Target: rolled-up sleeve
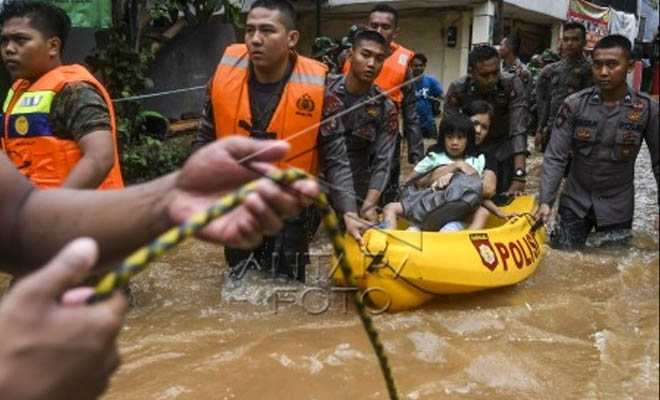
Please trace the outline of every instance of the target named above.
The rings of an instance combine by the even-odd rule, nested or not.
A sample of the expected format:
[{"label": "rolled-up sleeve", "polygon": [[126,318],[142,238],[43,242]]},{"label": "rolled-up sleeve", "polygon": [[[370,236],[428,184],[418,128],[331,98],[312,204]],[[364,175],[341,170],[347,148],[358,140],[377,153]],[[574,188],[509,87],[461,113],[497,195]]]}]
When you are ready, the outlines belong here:
[{"label": "rolled-up sleeve", "polygon": [[514,154],[521,154],[527,152],[527,125],[529,121],[528,114],[528,106],[526,98],[524,86],[520,78],[516,77],[513,80],[513,87],[509,107],[509,126],[513,149]]},{"label": "rolled-up sleeve", "polygon": [[194,152],[208,144],[216,140],[214,116],[213,107],[210,98],[208,98],[202,114],[199,120],[199,127],[192,141],[192,151]]},{"label": "rolled-up sleeve", "polygon": [[561,108],[557,122],[553,129],[549,144],[544,156],[541,183],[540,192],[540,203],[552,206],[556,200],[558,190],[567,167],[569,163],[572,144],[572,138],[574,127],[575,111],[571,108],[576,108],[577,104],[571,105],[566,101]]},{"label": "rolled-up sleeve", "polygon": [[404,126],[404,136],[408,142],[408,161],[413,164],[419,162],[424,156],[424,144],[421,129],[420,119],[418,114],[417,103],[418,100],[415,91],[412,71],[409,69],[406,75],[406,82],[410,82],[402,87],[403,99],[402,109]]},{"label": "rolled-up sleeve", "polygon": [[547,126],[550,109],[550,80],[552,72],[551,65],[548,65],[542,69],[536,85],[536,99],[538,118],[538,126],[543,128]]},{"label": "rolled-up sleeve", "polygon": [[395,105],[388,99],[385,106],[386,112],[382,117],[378,129],[379,134],[377,135],[373,150],[372,171],[370,182],[369,189],[373,189],[383,192],[388,181],[394,160],[394,154],[396,146],[396,135],[399,133],[397,127],[390,124],[388,114],[397,114]]},{"label": "rolled-up sleeve", "polygon": [[[336,99],[334,95],[326,93],[326,100],[324,103],[324,117],[325,123],[321,126],[318,139],[319,151],[321,162],[321,169],[326,180],[324,186],[328,186],[332,205],[339,214],[353,213],[357,213],[357,204],[353,177],[350,165],[344,134],[343,124],[340,117],[336,117],[338,110],[333,110],[333,113],[325,112],[329,109],[328,104],[328,99]],[[330,107],[331,110],[336,107]]]}]

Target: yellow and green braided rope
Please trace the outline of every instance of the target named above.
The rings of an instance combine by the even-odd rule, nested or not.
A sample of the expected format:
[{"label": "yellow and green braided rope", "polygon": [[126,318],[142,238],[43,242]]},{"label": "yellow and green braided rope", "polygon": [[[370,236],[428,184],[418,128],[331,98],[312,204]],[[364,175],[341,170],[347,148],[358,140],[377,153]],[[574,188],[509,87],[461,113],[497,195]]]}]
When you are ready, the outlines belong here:
[{"label": "yellow and green braided rope", "polygon": [[[232,194],[222,198],[206,210],[198,213],[181,225],[173,228],[163,234],[151,243],[135,252],[127,258],[112,272],[105,276],[95,289],[94,294],[88,302],[93,303],[108,298],[116,290],[126,286],[131,278],[146,268],[149,263],[180,243],[198,232],[213,220],[226,214],[242,203],[256,188],[257,183],[253,182],[242,187]],[[357,283],[353,275],[351,267],[345,255],[345,249],[343,235],[336,217],[334,213],[330,208],[327,197],[322,193],[315,199],[315,204],[321,213],[324,224],[329,234],[345,280],[351,287],[357,287]],[[362,294],[356,290],[353,298],[356,309],[376,354],[387,385],[389,395],[391,400],[399,400],[388,358],[378,333],[362,299]],[[270,173],[266,177],[279,184],[287,185],[299,180],[312,178],[308,174],[299,170],[292,169],[283,171],[277,171]]]}]

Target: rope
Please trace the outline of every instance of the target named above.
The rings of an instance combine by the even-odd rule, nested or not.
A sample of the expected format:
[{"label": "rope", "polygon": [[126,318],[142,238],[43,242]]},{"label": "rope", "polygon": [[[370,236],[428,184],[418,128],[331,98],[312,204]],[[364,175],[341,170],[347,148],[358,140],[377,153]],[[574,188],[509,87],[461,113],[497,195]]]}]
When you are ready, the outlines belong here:
[{"label": "rope", "polygon": [[207,85],[201,85],[203,86],[198,86],[173,90],[154,93],[122,98],[116,99],[112,99],[112,102],[115,103],[125,102],[145,99],[149,98],[158,97],[186,92],[199,90],[206,89]]},{"label": "rope", "polygon": [[[170,230],[163,234],[151,243],[129,256],[112,272],[106,275],[96,287],[94,294],[87,302],[92,303],[108,298],[114,291],[126,286],[131,278],[145,269],[149,263],[180,243],[198,232],[213,220],[226,214],[242,203],[256,188],[257,183],[253,182],[242,187],[232,194],[222,198],[206,210],[195,215],[181,225]],[[330,207],[326,195],[321,193],[314,201],[322,216],[324,224],[330,237],[345,280],[349,286],[357,287],[357,283],[345,253],[344,241],[338,220]],[[399,400],[388,358],[373,321],[366,308],[360,292],[356,290],[353,300],[362,323],[379,361],[380,367],[387,385],[390,400]],[[279,184],[286,185],[302,179],[310,179],[309,175],[302,171],[292,170],[270,172],[266,177]]]}]

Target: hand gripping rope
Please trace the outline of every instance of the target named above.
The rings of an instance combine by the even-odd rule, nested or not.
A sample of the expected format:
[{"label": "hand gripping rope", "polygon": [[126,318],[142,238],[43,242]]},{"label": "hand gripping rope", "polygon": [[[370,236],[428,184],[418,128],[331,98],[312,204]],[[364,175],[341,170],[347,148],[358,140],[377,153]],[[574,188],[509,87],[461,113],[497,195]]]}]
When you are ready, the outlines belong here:
[{"label": "hand gripping rope", "polygon": [[[145,269],[150,262],[154,260],[186,239],[197,233],[213,220],[225,215],[244,202],[247,197],[256,189],[256,181],[242,187],[230,195],[223,197],[206,210],[195,215],[181,225],[166,232],[151,243],[135,252],[123,261],[115,270],[104,277],[94,290],[94,294],[87,302],[92,303],[108,298],[116,290],[127,285],[131,278]],[[345,280],[352,287],[357,287],[357,283],[352,273],[352,269],[345,255],[344,239],[337,219],[334,213],[330,208],[328,200],[325,194],[321,193],[314,201],[323,218],[323,222],[329,234]],[[352,298],[359,316],[377,356],[386,382],[389,394],[391,400],[399,400],[387,355],[371,317],[368,313],[362,299],[362,294],[357,290]],[[294,169],[283,171],[278,170],[265,176],[279,185],[288,185],[296,181],[311,178],[307,173]]]}]

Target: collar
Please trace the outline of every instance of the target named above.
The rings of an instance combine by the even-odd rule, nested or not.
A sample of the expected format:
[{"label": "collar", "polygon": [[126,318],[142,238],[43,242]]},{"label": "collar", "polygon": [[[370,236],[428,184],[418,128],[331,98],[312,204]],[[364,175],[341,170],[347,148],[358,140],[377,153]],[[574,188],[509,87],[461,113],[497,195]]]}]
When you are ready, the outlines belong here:
[{"label": "collar", "polygon": [[[621,102],[623,106],[634,107],[635,93],[631,87],[627,86],[627,90]],[[589,100],[589,104],[599,105],[603,104],[603,97],[602,92],[600,88],[596,86],[593,91]]]}]

